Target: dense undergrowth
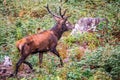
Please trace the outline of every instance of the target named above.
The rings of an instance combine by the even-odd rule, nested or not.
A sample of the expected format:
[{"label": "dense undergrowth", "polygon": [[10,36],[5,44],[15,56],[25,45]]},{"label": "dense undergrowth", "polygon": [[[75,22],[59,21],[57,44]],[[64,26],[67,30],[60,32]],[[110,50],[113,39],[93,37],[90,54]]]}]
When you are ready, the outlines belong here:
[{"label": "dense undergrowth", "polygon": [[[84,35],[79,34],[75,36],[69,36],[70,32],[65,33],[58,43],[58,47],[57,48],[61,55],[63,59],[67,58],[69,59],[67,63],[64,63],[64,67],[60,68],[59,68],[55,66],[59,64],[59,61],[57,57],[49,54],[44,54],[43,64],[43,68],[39,68],[38,63],[39,59],[37,54],[31,56],[27,59],[33,66],[36,71],[27,75],[23,77],[20,77],[21,80],[119,80],[120,78],[120,24],[120,10],[119,5],[120,7],[120,1],[118,0],[68,0],[64,0],[61,2],[58,0],[4,0],[0,0],[0,62],[2,62],[5,55],[9,55],[12,60],[14,66],[18,60],[19,56],[19,54],[15,46],[15,42],[25,36],[37,33],[37,29],[40,28],[42,32],[42,30],[50,29],[55,23],[53,19],[48,13],[44,7],[48,3],[53,12],[57,12],[58,14],[59,6],[61,6],[63,10],[64,9],[68,9],[67,14],[67,15],[71,15],[70,19],[68,20],[73,24],[74,24],[82,17],[102,17],[106,18],[110,21],[109,22],[107,26],[107,32],[105,31],[103,25],[106,23],[100,23],[98,27],[97,28],[98,31],[93,33],[88,33],[82,34]],[[84,45],[84,43],[87,43],[87,48],[92,51],[85,52],[80,49],[80,46]],[[8,78],[8,80],[16,80],[16,78]]]}]

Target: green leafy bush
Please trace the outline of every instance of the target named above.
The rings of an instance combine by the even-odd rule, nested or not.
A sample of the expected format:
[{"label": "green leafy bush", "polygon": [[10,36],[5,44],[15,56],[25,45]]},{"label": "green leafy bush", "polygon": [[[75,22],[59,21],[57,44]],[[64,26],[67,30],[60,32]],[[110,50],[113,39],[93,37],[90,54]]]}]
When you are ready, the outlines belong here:
[{"label": "green leafy bush", "polygon": [[112,80],[112,79],[109,74],[108,74],[103,71],[97,71],[93,76],[94,78],[92,79],[97,80]]},{"label": "green leafy bush", "polygon": [[73,43],[78,43],[76,44],[82,45],[86,43],[87,45],[88,43],[89,48],[92,49],[96,48],[99,44],[99,41],[96,34],[94,33],[87,33],[87,32],[83,34],[78,34],[74,36],[70,36],[66,38],[65,37],[65,42],[69,45],[71,46]]},{"label": "green leafy bush", "polygon": [[119,76],[120,72],[120,53],[119,49],[120,51],[120,46],[112,47],[114,46],[107,45],[104,47],[100,47],[95,51],[91,53],[87,53],[86,60],[85,61],[86,65],[90,66],[88,67],[94,66],[94,69],[101,68],[103,68],[108,74],[112,75],[112,78],[115,79],[119,79],[120,77],[119,78],[120,74]]}]

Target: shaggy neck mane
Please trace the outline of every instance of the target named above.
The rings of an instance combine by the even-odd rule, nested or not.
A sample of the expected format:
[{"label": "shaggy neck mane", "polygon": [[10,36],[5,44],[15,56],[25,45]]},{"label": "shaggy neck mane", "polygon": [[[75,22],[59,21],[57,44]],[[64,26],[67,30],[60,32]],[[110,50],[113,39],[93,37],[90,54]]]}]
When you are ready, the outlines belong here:
[{"label": "shaggy neck mane", "polygon": [[64,32],[65,31],[62,31],[61,27],[62,25],[58,23],[56,23],[56,25],[50,29],[52,32],[53,30],[53,32],[58,39],[59,40]]}]

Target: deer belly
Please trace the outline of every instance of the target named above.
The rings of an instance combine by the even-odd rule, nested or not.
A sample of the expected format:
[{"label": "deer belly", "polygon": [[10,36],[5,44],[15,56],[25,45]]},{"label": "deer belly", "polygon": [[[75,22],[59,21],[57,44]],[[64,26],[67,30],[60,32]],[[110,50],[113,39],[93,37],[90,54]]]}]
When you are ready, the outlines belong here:
[{"label": "deer belly", "polygon": [[41,53],[49,51],[49,48],[37,48],[33,50],[32,49],[32,54],[34,54],[40,52]]}]

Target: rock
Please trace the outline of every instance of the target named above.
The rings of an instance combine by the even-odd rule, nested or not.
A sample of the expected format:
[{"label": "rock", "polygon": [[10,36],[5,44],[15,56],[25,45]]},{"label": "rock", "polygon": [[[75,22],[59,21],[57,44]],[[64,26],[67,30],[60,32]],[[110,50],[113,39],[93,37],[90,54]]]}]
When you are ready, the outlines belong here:
[{"label": "rock", "polygon": [[108,24],[108,20],[105,18],[97,18],[87,17],[83,17],[85,18],[80,18],[75,25],[75,28],[72,30],[71,35],[76,35],[77,33],[81,33],[79,34],[86,32],[92,32],[96,31],[96,28],[100,22],[105,21],[106,21],[106,26]]},{"label": "rock", "polygon": [[4,57],[3,66],[9,67],[10,66],[12,66],[12,62],[9,56],[6,56]]}]

